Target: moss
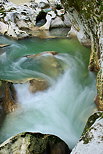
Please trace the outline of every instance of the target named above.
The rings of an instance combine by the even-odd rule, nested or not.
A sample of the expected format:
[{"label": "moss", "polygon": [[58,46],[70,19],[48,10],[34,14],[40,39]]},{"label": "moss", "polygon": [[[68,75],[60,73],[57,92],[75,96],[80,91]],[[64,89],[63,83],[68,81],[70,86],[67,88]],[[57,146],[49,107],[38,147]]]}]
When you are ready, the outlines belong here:
[{"label": "moss", "polygon": [[101,112],[97,112],[90,116],[87,122],[82,135],[84,135],[87,131],[91,129],[90,127],[91,127],[98,118],[103,118],[103,112],[99,111]]},{"label": "moss", "polygon": [[93,127],[92,126],[95,122],[97,119],[102,118],[103,118],[103,112],[97,112],[93,114],[93,116],[92,114],[88,120],[83,132],[83,133],[80,140],[83,140],[84,144],[87,144],[92,140],[93,136],[90,132],[92,129],[96,129]]},{"label": "moss", "polygon": [[[28,154],[40,154],[49,153],[47,154],[53,153],[57,154],[60,153],[69,154],[70,152],[67,145],[59,138],[55,136],[46,134],[35,133],[25,132],[20,134],[19,134],[13,137],[9,140],[8,141],[7,143],[0,146],[0,154],[4,154],[4,152],[9,153],[13,153],[14,149],[15,151],[15,153],[21,153],[19,152],[23,153],[21,152]],[[57,151],[60,150],[59,152]],[[55,151],[52,151],[53,150]]]}]

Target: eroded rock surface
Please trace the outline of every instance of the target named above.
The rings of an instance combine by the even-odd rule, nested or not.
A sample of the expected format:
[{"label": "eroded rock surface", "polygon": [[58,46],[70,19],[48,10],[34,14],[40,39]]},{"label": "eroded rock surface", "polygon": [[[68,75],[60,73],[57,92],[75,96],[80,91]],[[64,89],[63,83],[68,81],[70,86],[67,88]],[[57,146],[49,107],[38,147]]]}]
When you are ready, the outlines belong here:
[{"label": "eroded rock surface", "polygon": [[97,112],[95,113],[89,118],[85,128],[82,136],[76,147],[75,147],[71,153],[72,154],[93,154],[91,153],[96,154],[102,154],[103,152],[103,112],[101,111],[102,112]]},{"label": "eroded rock surface", "polygon": [[26,133],[22,133],[15,136],[9,139],[0,145],[0,154],[12,154],[10,153],[15,154],[69,154],[70,152],[69,148],[68,147],[61,139],[57,137],[52,135],[48,135],[48,134],[46,135],[38,133],[34,133],[24,132]]},{"label": "eroded rock surface", "polygon": [[2,111],[2,112],[7,113],[14,111],[16,107],[16,103],[15,102],[16,96],[14,88],[12,84],[7,82],[0,81],[0,107]]},{"label": "eroded rock surface", "polygon": [[[29,37],[37,35],[37,31],[44,30],[49,30],[49,28],[53,26],[53,22],[51,25],[52,20],[53,20],[56,18],[60,20],[56,20],[57,22],[55,26],[58,27],[60,26],[65,27],[70,26],[65,15],[65,10],[64,12],[62,11],[63,9],[59,7],[60,8],[56,7],[61,4],[58,4],[58,5],[54,2],[44,1],[46,2],[40,1],[33,1],[33,0],[28,3],[23,4],[21,5],[17,5],[9,1],[1,0],[0,1],[0,33],[7,36],[17,39],[21,39],[27,37]],[[40,27],[37,26],[37,25],[42,23],[42,19],[44,23],[44,25]],[[60,10],[57,10],[58,9]]]},{"label": "eroded rock surface", "polygon": [[103,110],[103,34],[102,13],[102,1],[92,0],[94,1],[84,0],[85,1],[79,0],[78,1],[72,0],[61,0],[62,4],[64,5],[64,9],[68,12],[68,17],[72,25],[71,31],[70,31],[68,35],[70,36],[73,35],[77,36],[78,39],[82,44],[87,46],[91,44],[91,53],[89,66],[89,70],[98,72],[97,79],[97,86],[98,104],[98,108],[99,110]]},{"label": "eroded rock surface", "polygon": [[39,91],[43,91],[47,89],[49,87],[48,82],[44,79],[39,78],[35,78],[35,79],[29,81],[30,84],[29,87],[30,92],[34,93]]}]

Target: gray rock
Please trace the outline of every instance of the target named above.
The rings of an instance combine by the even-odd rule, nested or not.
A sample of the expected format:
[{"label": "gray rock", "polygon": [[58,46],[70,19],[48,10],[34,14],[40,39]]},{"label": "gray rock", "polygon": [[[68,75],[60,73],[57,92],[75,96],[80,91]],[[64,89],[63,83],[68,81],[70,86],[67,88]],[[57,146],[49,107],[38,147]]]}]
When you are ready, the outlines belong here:
[{"label": "gray rock", "polygon": [[82,136],[80,140],[77,144],[77,145],[73,150],[71,153],[72,154],[102,154],[103,152],[103,112],[101,111],[102,112],[97,112],[95,113],[89,118],[85,128]]}]

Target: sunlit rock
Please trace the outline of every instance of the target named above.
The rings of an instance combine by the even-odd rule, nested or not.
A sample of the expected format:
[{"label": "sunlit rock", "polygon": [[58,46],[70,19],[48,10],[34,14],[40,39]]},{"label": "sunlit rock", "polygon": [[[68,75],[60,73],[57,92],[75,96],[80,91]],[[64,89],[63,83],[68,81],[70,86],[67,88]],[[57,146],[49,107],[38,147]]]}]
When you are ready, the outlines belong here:
[{"label": "sunlit rock", "polygon": [[15,91],[12,84],[10,83],[1,81],[0,84],[0,107],[4,113],[8,113],[14,111],[16,107],[16,102],[15,104],[16,96]]},{"label": "sunlit rock", "polygon": [[47,133],[47,135],[38,133],[34,133],[27,132],[23,133],[22,133],[10,138],[0,145],[0,154],[8,154],[12,153],[15,154],[13,153],[26,154],[70,154],[70,151],[68,147],[65,143],[65,142],[61,140],[61,139],[57,137],[52,135],[48,135]]},{"label": "sunlit rock", "polygon": [[20,30],[13,22],[11,22],[8,29],[7,34],[9,36],[13,38],[18,39],[28,37],[28,34],[24,31]]},{"label": "sunlit rock", "polygon": [[56,15],[54,11],[49,11],[51,12],[47,13],[46,18],[46,23],[41,27],[40,28],[41,30],[45,29],[43,30],[49,30],[51,23],[52,19],[56,17]]},{"label": "sunlit rock", "polygon": [[95,113],[89,118],[83,133],[81,138],[79,142],[78,142],[76,147],[75,147],[71,153],[72,154],[93,154],[91,153],[96,154],[102,154],[103,152],[103,112],[97,112]]},{"label": "sunlit rock", "polygon": [[98,110],[103,111],[103,68],[101,68],[98,73],[97,76],[97,84],[96,82],[97,90],[97,96],[95,101],[98,108]]},{"label": "sunlit rock", "polygon": [[47,89],[49,85],[48,86],[48,82],[44,79],[39,78],[35,78],[35,79],[29,81],[30,84],[29,87],[30,92],[34,93],[39,91],[43,91]]},{"label": "sunlit rock", "polygon": [[8,30],[8,25],[2,22],[0,22],[0,32],[1,34],[5,34]]},{"label": "sunlit rock", "polygon": [[9,46],[9,44],[0,44],[0,48],[1,48]]}]

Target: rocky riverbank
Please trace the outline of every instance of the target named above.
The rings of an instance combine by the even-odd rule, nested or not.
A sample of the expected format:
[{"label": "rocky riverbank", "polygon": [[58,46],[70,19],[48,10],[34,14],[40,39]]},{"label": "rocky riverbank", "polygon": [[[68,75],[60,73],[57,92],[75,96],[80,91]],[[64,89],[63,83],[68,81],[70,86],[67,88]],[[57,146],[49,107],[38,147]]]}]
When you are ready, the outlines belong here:
[{"label": "rocky riverbank", "polygon": [[91,44],[91,53],[89,66],[89,70],[97,72],[97,94],[96,103],[99,110],[103,110],[103,46],[102,27],[102,11],[101,7],[102,7],[101,1],[99,1],[93,0],[92,2],[88,1],[84,1],[82,2],[81,0],[77,1],[74,1],[74,4],[72,0],[65,0],[67,1],[61,0],[63,5],[64,5],[64,9],[68,12],[68,17],[70,20],[72,25],[71,30],[70,30],[68,35],[70,36],[72,35],[76,35],[79,41],[83,44],[87,46],[90,46]]},{"label": "rocky riverbank", "polygon": [[[85,154],[85,151],[89,153],[99,154],[103,152],[102,130],[103,126],[103,43],[102,32],[101,9],[101,2],[94,0],[92,2],[88,1],[84,1],[78,0],[79,1],[67,0],[66,1],[62,0],[63,8],[60,3],[39,2],[39,3],[32,1],[28,3],[21,5],[17,5],[10,2],[6,0],[0,0],[0,33],[3,35],[8,36],[15,39],[23,39],[23,38],[35,36],[34,34],[38,31],[42,31],[47,30],[54,27],[72,27],[68,34],[68,37],[76,36],[81,43],[86,46],[91,46],[91,54],[89,68],[92,72],[93,71],[97,72],[97,96],[95,100],[98,108],[99,112],[95,113],[89,120],[84,131],[79,143],[78,143],[76,147],[72,152],[73,153],[81,154]],[[6,154],[9,153],[20,150],[24,150],[23,152],[28,154],[35,151],[35,146],[31,144],[27,144],[23,141],[27,140],[27,137],[30,136],[28,140],[32,141],[31,139],[33,134],[29,133],[24,133],[17,136],[9,140],[10,142],[3,143],[0,147],[1,153],[5,154],[4,153],[6,147]],[[16,96],[11,83],[5,82],[0,82],[0,109],[3,109],[4,112],[3,115],[1,111],[0,117],[4,116],[4,113],[6,114],[13,111],[16,107],[14,95],[16,98]],[[35,86],[37,91],[40,90],[44,90],[48,88],[48,84],[44,81],[39,79],[34,79],[30,81],[30,88],[29,86],[31,92],[35,92]],[[45,144],[43,148],[39,153],[55,154],[70,153],[70,151],[65,151],[64,145],[62,149],[61,143],[58,150],[58,144],[56,148],[57,153],[53,149],[54,145],[50,147],[51,151],[45,150],[48,149],[48,142],[46,142],[46,146]],[[37,141],[38,150],[40,150],[40,147]],[[45,136],[44,135],[42,143],[44,144],[44,140]],[[27,149],[28,146],[29,151],[26,151],[23,149]],[[11,143],[13,144],[14,148],[12,148]],[[100,151],[99,152],[98,147],[100,147]],[[36,136],[36,137],[38,141],[38,136]],[[17,140],[17,144],[13,143],[16,142]],[[18,140],[20,140],[19,145]],[[8,149],[10,150],[8,153]],[[60,150],[63,149],[64,151]],[[44,89],[43,87],[44,84]],[[17,145],[18,144],[18,148]]]},{"label": "rocky riverbank", "polygon": [[0,0],[0,33],[6,36],[8,36],[15,39],[22,39],[28,37],[36,36],[37,35],[37,31],[41,31],[48,30],[51,28],[60,27],[69,27],[71,26],[70,23],[67,18],[67,15],[61,5],[62,4],[55,3],[51,3],[47,1],[43,2],[42,1],[40,2],[31,1],[27,3],[21,5],[17,5],[9,1],[5,0]]}]

